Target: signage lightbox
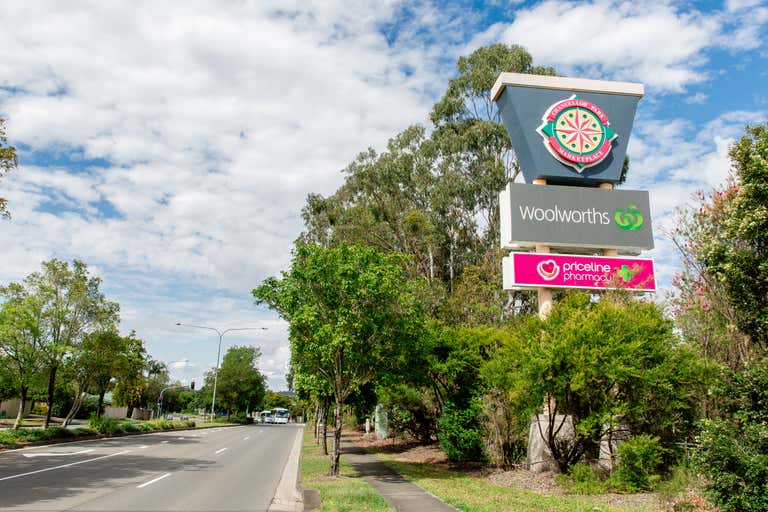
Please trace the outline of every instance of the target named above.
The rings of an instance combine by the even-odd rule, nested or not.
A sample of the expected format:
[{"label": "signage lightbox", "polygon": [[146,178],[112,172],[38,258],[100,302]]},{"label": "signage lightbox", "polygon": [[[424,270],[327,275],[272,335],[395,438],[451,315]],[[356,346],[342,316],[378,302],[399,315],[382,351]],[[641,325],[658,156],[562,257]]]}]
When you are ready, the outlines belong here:
[{"label": "signage lightbox", "polygon": [[595,289],[627,289],[635,291],[655,291],[656,287],[653,260],[640,258],[584,256],[537,253],[525,253],[513,252],[502,260],[504,289],[527,288],[572,288]]},{"label": "signage lightbox", "polygon": [[511,183],[500,193],[501,247],[511,249],[538,244],[565,247],[596,248],[611,248],[633,251],[652,249],[654,245],[648,191],[605,189],[587,187],[547,186]]},{"label": "signage lightbox", "polygon": [[529,183],[538,178],[546,179],[548,183],[589,185],[604,182],[619,183],[637,104],[644,92],[642,84],[511,73],[501,73],[492,90],[492,99],[497,102],[503,123],[509,135],[525,180]]}]

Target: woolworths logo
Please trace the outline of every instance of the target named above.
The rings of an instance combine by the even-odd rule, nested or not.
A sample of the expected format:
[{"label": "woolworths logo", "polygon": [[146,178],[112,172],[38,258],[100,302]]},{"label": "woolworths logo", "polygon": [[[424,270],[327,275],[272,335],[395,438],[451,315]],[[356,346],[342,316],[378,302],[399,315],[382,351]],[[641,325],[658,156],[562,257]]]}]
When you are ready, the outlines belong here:
[{"label": "woolworths logo", "polygon": [[637,209],[636,205],[630,205],[624,210],[619,210],[615,212],[614,219],[619,228],[626,231],[635,231],[641,229],[644,222],[643,216]]}]

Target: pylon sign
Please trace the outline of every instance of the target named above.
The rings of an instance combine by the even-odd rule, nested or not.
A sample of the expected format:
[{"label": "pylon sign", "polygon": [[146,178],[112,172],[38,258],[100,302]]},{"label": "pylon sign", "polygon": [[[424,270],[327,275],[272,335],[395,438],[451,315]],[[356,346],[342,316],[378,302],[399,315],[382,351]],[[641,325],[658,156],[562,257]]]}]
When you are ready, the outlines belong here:
[{"label": "pylon sign", "polygon": [[509,135],[526,182],[531,183],[536,179],[546,179],[548,183],[583,185],[619,182],[638,101],[643,95],[643,84],[510,73],[501,73],[492,90],[492,97],[498,104],[503,123]]}]

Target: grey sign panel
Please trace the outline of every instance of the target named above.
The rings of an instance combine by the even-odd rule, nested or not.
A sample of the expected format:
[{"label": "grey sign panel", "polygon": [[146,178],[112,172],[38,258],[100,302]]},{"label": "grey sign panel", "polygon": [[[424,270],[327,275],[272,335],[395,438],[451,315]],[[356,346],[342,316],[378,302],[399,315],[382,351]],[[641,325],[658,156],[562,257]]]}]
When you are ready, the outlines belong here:
[{"label": "grey sign panel", "polygon": [[[619,181],[638,102],[642,94],[642,85],[553,77],[531,77],[504,73],[494,88],[495,100],[499,107],[503,123],[509,135],[526,182],[530,183],[539,178],[546,179],[550,183],[578,185],[593,185],[603,182],[615,183]],[[609,132],[605,142],[610,149],[598,162],[578,169],[557,157],[543,132],[547,131],[545,115],[557,104],[574,98],[588,102],[602,110],[598,117],[605,121],[604,133]],[[594,118],[599,129],[601,124],[599,118]],[[504,81],[504,77],[513,77],[510,82]],[[564,141],[567,135],[560,134]],[[583,146],[580,151],[588,152]],[[617,84],[612,90],[611,84]],[[593,153],[598,149],[591,148]]]},{"label": "grey sign panel", "polygon": [[650,249],[654,247],[648,192],[632,190],[611,190],[595,188],[548,185],[532,185],[511,183],[500,195],[501,233],[502,247],[511,247],[541,244],[565,247],[598,248],[612,248],[634,251]]}]

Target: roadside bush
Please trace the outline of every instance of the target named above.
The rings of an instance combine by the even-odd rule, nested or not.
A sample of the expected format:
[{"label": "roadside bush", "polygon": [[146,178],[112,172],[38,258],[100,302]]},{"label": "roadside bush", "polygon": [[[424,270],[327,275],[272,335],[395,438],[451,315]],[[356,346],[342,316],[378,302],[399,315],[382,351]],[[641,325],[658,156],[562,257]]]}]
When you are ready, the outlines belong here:
[{"label": "roadside bush", "polygon": [[706,487],[709,494],[724,512],[736,511],[755,512],[768,510],[768,432],[768,425],[761,423],[751,423],[739,425],[726,421],[705,421],[698,439],[700,447],[694,455],[695,467],[706,476]]},{"label": "roadside bush", "polygon": [[137,432],[145,430],[140,423],[136,423],[129,420],[126,420],[119,422],[119,427],[122,431],[127,432]]},{"label": "roadside bush", "polygon": [[725,371],[720,378],[718,392],[723,405],[722,420],[704,420],[698,439],[699,448],[693,454],[694,467],[706,478],[706,491],[724,512],[737,511],[751,512],[768,510],[768,434],[768,358],[753,361],[738,371]]},{"label": "roadside bush", "polygon": [[663,461],[664,449],[659,444],[659,438],[644,434],[636,436],[620,444],[618,448],[619,458],[617,469],[611,476],[611,483],[615,488],[629,492],[635,492],[649,490],[661,480],[657,472]]},{"label": "roadside bush", "polygon": [[52,427],[47,429],[32,429],[24,428],[15,430],[11,429],[0,431],[0,445],[12,445],[17,443],[41,441],[79,437],[83,435],[91,435],[97,433],[89,429],[66,429],[58,427]]},{"label": "roadside bush", "polygon": [[98,417],[93,412],[89,420],[89,426],[93,429],[102,434],[115,434],[123,431],[120,424],[116,419],[104,416]]},{"label": "roadside bush", "polygon": [[167,430],[175,428],[172,421],[163,419],[153,419],[155,420],[150,420],[145,423],[149,425],[152,430]]},{"label": "roadside bush", "polygon": [[609,485],[601,476],[600,471],[588,464],[584,463],[578,463],[571,466],[568,474],[560,474],[556,476],[556,480],[571,493],[585,495],[606,493],[609,489]]},{"label": "roadside bush", "polygon": [[474,399],[467,408],[459,408],[449,403],[445,405],[442,416],[438,420],[440,428],[439,439],[441,447],[450,461],[456,462],[475,461],[482,461],[487,460],[483,449],[482,430],[478,422],[480,411],[480,406]]},{"label": "roadside bush", "polygon": [[241,425],[245,424],[249,424],[253,423],[253,418],[246,417],[245,415],[238,415],[234,416],[231,416],[227,421],[226,418],[224,422],[228,423],[241,424]]}]

